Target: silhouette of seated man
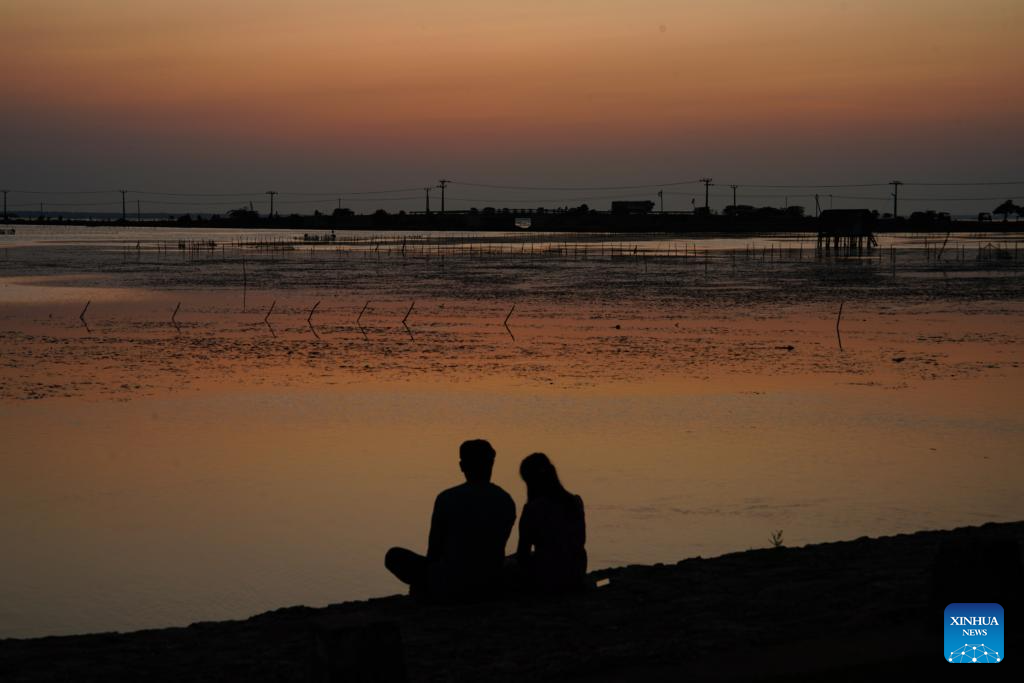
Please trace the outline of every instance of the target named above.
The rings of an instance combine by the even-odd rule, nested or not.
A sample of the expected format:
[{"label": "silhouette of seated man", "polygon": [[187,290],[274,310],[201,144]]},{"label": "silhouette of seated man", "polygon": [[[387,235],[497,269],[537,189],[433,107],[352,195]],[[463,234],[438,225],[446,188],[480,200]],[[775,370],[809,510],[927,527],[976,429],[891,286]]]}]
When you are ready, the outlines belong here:
[{"label": "silhouette of seated man", "polygon": [[385,565],[397,578],[410,586],[410,593],[415,596],[438,601],[459,601],[483,598],[498,592],[501,586],[505,547],[516,517],[515,503],[509,494],[490,481],[495,453],[489,441],[479,439],[463,442],[460,447],[460,467],[467,482],[441,492],[436,498],[433,510],[426,557],[404,548],[391,548],[386,554]]}]

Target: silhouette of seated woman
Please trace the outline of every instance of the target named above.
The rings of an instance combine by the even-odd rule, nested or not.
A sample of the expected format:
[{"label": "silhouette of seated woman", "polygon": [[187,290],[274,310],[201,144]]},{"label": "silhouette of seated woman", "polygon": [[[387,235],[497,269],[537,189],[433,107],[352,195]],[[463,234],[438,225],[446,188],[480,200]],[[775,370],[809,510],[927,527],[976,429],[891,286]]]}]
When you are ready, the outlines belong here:
[{"label": "silhouette of seated woman", "polygon": [[584,589],[587,564],[584,506],[582,499],[566,490],[560,482],[556,469],[544,453],[533,453],[522,460],[520,474],[527,487],[527,501],[522,511],[519,527],[519,540],[516,558],[526,588],[546,593],[564,593]]},{"label": "silhouette of seated woman", "polygon": [[457,601],[478,599],[490,596],[500,590],[506,543],[516,517],[515,503],[506,491],[490,482],[495,453],[490,443],[483,439],[465,441],[460,447],[460,467],[467,482],[441,492],[436,498],[432,515],[426,557],[404,548],[390,548],[385,557],[385,565],[397,578],[410,586],[410,593],[415,596],[438,601]]}]

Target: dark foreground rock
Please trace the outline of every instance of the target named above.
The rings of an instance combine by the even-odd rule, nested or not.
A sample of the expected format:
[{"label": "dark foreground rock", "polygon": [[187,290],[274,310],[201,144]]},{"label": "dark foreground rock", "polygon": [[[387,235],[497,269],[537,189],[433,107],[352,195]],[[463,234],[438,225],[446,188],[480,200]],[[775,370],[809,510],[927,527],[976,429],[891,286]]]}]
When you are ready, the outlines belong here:
[{"label": "dark foreground rock", "polygon": [[948,602],[999,602],[1011,616],[1020,605],[1023,522],[807,546],[750,551],[709,559],[693,558],[674,565],[631,566],[594,572],[591,577],[610,581],[581,596],[552,600],[533,598],[460,606],[425,606],[399,596],[316,609],[297,607],[277,610],[245,620],[139,632],[0,641],[0,681],[494,681],[761,680],[861,680],[880,671],[909,674],[920,680],[947,665],[940,659],[942,610]]}]

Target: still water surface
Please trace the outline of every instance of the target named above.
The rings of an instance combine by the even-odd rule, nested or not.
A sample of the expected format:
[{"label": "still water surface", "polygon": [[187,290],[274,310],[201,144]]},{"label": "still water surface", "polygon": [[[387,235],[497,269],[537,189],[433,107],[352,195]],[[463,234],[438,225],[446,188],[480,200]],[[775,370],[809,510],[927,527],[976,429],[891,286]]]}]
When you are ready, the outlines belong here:
[{"label": "still water surface", "polygon": [[[958,260],[936,265],[922,256],[897,277],[873,255],[859,260],[812,260],[809,252],[774,263],[751,254],[738,261],[711,247],[711,267],[679,257],[645,264],[607,255],[584,262],[566,253],[544,260],[453,254],[446,263],[341,257],[331,263],[250,252],[243,311],[233,252],[205,258],[164,258],[157,249],[129,263],[115,246],[81,241],[56,247],[38,241],[13,248],[0,270],[0,556],[0,638],[181,625],[198,620],[236,618],[291,604],[319,605],[397,592],[402,588],[382,568],[382,555],[391,544],[424,549],[433,495],[458,481],[457,446],[464,438],[488,437],[499,451],[494,478],[521,504],[526,494],[515,473],[520,459],[538,449],[552,456],[567,486],[586,500],[591,567],[668,561],[764,546],[779,528],[790,545],[1022,518],[1024,419],[1020,417],[1022,279],[1014,266]],[[840,338],[834,328],[839,301],[844,304]]]}]

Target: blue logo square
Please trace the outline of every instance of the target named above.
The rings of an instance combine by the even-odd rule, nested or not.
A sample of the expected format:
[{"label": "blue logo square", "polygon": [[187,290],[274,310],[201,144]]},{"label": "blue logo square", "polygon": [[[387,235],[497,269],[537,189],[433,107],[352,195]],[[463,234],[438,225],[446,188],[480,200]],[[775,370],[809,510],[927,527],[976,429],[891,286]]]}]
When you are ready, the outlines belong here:
[{"label": "blue logo square", "polygon": [[944,657],[948,663],[998,663],[1004,660],[1004,612],[1002,607],[995,603],[951,603],[946,608],[944,614]]}]

